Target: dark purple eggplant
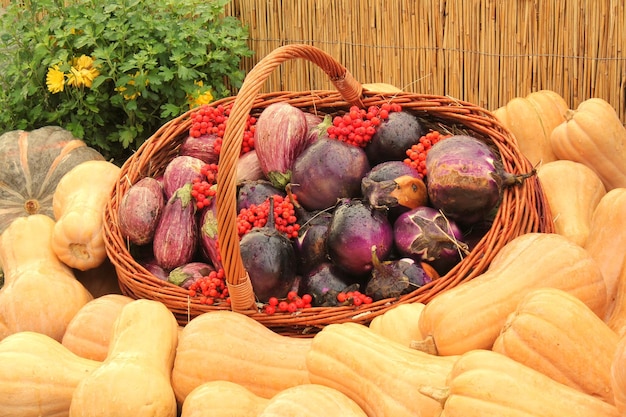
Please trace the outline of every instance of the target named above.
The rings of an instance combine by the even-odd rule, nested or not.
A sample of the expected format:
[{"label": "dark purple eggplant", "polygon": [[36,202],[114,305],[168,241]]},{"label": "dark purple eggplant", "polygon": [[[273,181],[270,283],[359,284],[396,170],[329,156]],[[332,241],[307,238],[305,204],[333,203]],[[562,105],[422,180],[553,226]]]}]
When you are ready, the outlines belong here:
[{"label": "dark purple eggplant", "polygon": [[380,261],[374,251],[372,252],[373,266],[371,277],[366,286],[365,293],[375,301],[388,298],[395,298],[413,291],[431,281],[430,277],[423,268],[421,264],[410,258],[403,258],[392,260]]},{"label": "dark purple eggplant", "polygon": [[283,188],[291,179],[293,162],[308,145],[308,125],[306,117],[302,110],[285,102],[277,102],[266,107],[258,117],[255,127],[255,147],[260,165],[266,177],[278,188]]},{"label": "dark purple eggplant", "polygon": [[216,269],[212,265],[202,262],[190,262],[179,266],[170,271],[168,275],[168,282],[172,283],[188,290],[192,283],[203,277],[207,276]]},{"label": "dark purple eggplant", "polygon": [[341,292],[347,292],[348,287],[349,288],[358,290],[363,282],[363,278],[353,276],[340,269],[330,262],[324,262],[319,264],[302,277],[298,288],[298,294],[310,294],[312,298],[312,305],[329,307],[336,306],[340,304],[336,296]]},{"label": "dark purple eggplant", "polygon": [[310,211],[323,210],[335,205],[339,199],[360,196],[361,188],[361,180],[370,169],[369,161],[362,148],[350,145],[336,140],[320,138],[303,152],[296,160],[293,168],[291,189],[298,196],[298,200],[303,207]]},{"label": "dark purple eggplant", "polygon": [[[274,226],[273,216],[270,216],[265,227],[255,227],[243,236],[240,241],[240,251],[243,264],[249,275],[255,295],[260,302],[267,302],[270,297],[284,298],[293,287],[296,279],[296,259],[294,247],[290,239],[283,233],[278,231]],[[273,198],[270,198],[270,213],[273,213]]]},{"label": "dark purple eggplant", "polygon": [[238,212],[245,208],[249,208],[253,204],[257,206],[266,201],[270,196],[277,195],[284,197],[287,193],[285,191],[275,186],[269,181],[262,179],[258,180],[240,182],[237,189],[237,210]]},{"label": "dark purple eggplant", "polygon": [[136,183],[131,186],[124,195],[118,209],[119,226],[121,234],[131,242],[137,245],[144,245],[152,241],[155,231],[164,207],[165,201],[163,189],[159,181],[151,177],[144,177]]},{"label": "dark purple eggplant", "polygon": [[294,245],[297,259],[298,273],[305,275],[320,264],[329,260],[326,242],[327,236],[332,214],[325,212],[321,212],[316,216],[311,216],[310,219],[301,226],[298,237],[294,241]]},{"label": "dark purple eggplant", "polygon": [[463,240],[463,235],[461,230],[454,221],[444,216],[439,210],[424,206],[409,211],[399,216],[393,224],[395,247],[402,256],[430,263],[441,275],[461,260],[463,256],[468,254],[468,246]]},{"label": "dark purple eggplant", "polygon": [[414,168],[402,161],[396,160],[384,162],[374,165],[366,175],[367,178],[377,182],[395,179],[396,178],[405,175],[416,177],[420,176],[419,172]]},{"label": "dark purple eggplant", "polygon": [[386,259],[391,253],[393,246],[393,229],[384,211],[375,209],[359,200],[346,200],[341,201],[334,210],[328,233],[327,244],[329,256],[334,264],[351,274],[360,275],[369,273],[372,268],[372,250],[374,247],[379,259]]},{"label": "dark purple eggplant", "polygon": [[385,161],[396,160],[403,160],[406,156],[406,150],[411,148],[411,146],[418,143],[421,136],[425,134],[426,130],[420,121],[413,115],[405,111],[389,113],[388,119],[384,120],[376,130],[365,150],[371,164],[375,165]]},{"label": "dark purple eggplant", "polygon": [[149,272],[156,277],[161,280],[166,281],[168,280],[169,272],[164,269],[152,258],[144,260],[136,260],[142,266]]},{"label": "dark purple eggplant", "polygon": [[165,205],[153,238],[153,248],[154,256],[158,264],[166,270],[171,270],[192,260],[198,245],[198,228],[195,205],[191,196],[191,184],[187,184],[176,191]]},{"label": "dark purple eggplant", "polygon": [[432,206],[443,211],[446,216],[462,225],[469,225],[485,220],[497,208],[504,188],[520,183],[535,172],[518,176],[505,171],[497,151],[481,140],[470,136],[456,135],[435,143],[427,153],[426,162],[428,195]]},{"label": "dark purple eggplant", "polygon": [[190,135],[184,139],[179,149],[179,155],[184,156],[191,156],[201,160],[206,164],[218,163],[219,157],[219,152],[215,150],[215,145],[220,139],[218,135],[214,134],[206,134],[198,137],[194,137]]},{"label": "dark purple eggplant", "polygon": [[202,178],[201,168],[206,164],[200,159],[190,156],[175,156],[167,165],[164,172],[162,180],[163,188],[165,194],[165,198],[168,199],[180,188],[187,184],[191,184],[195,178]]}]

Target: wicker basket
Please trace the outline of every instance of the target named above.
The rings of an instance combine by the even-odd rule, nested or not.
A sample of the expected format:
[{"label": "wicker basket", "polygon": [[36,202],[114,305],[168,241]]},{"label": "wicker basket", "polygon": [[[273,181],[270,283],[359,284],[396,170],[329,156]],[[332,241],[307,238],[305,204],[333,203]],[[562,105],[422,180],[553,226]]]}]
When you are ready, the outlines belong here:
[{"label": "wicker basket", "polygon": [[[199,314],[222,309],[231,309],[250,316],[278,333],[294,336],[312,335],[327,324],[351,321],[365,323],[400,303],[427,302],[437,294],[483,273],[493,258],[506,243],[519,235],[530,232],[553,232],[552,218],[536,175],[526,179],[522,185],[506,189],[492,226],[471,252],[446,275],[400,298],[380,300],[369,305],[307,308],[294,313],[263,314],[257,309],[251,283],[242,262],[236,226],[236,165],[248,114],[257,114],[274,102],[287,102],[303,110],[324,114],[338,114],[347,110],[351,105],[366,106],[394,102],[422,117],[447,125],[461,126],[465,130],[494,143],[500,151],[505,170],[521,175],[533,169],[520,152],[513,137],[489,112],[478,106],[448,97],[399,92],[395,93],[364,90],[345,68],[326,53],[312,46],[295,44],[280,47],[264,58],[249,72],[237,96],[226,98],[214,103],[232,105],[220,156],[217,196],[219,243],[232,305],[209,306],[189,297],[186,290],[158,279],[136,262],[119,230],[117,212],[122,197],[132,184],[144,177],[161,174],[167,163],[176,156],[181,142],[187,135],[191,124],[188,113],[166,123],[131,156],[122,167],[120,176],[105,210],[104,221],[104,236],[107,253],[117,272],[121,291],[130,297],[157,300],[165,304],[183,325]],[[272,71],[285,61],[298,58],[307,59],[322,69],[335,85],[336,90],[260,93],[262,85]]]}]

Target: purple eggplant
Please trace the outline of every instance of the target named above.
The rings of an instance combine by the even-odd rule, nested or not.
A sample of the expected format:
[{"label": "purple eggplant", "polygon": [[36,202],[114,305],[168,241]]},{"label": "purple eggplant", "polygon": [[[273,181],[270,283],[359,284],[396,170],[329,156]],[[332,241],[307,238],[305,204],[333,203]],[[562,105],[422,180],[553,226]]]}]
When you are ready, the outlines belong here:
[{"label": "purple eggplant", "polygon": [[198,245],[198,229],[195,205],[191,196],[191,184],[187,184],[177,190],[165,205],[153,238],[153,248],[154,256],[158,264],[166,270],[171,270],[192,260]]},{"label": "purple eggplant", "polygon": [[206,164],[218,163],[219,157],[219,153],[215,148],[216,143],[218,143],[220,139],[218,135],[214,134],[206,134],[198,137],[194,137],[190,135],[184,139],[179,149],[179,155],[184,156],[191,156],[201,160]]},{"label": "purple eggplant", "polygon": [[373,268],[371,277],[366,286],[365,293],[370,296],[375,301],[388,298],[394,298],[412,292],[432,280],[423,268],[420,263],[410,258],[403,258],[392,260],[380,261],[374,251],[372,252],[373,264]]},{"label": "purple eggplant", "polygon": [[121,234],[131,242],[137,245],[144,245],[152,241],[154,234],[165,204],[163,189],[159,181],[151,177],[144,177],[136,183],[131,186],[124,195],[118,209],[119,226]]},{"label": "purple eggplant", "polygon": [[[296,279],[296,260],[294,247],[290,239],[283,233],[277,230],[274,226],[273,216],[270,216],[265,227],[255,227],[243,236],[240,241],[240,251],[243,264],[249,275],[255,295],[262,302],[267,302],[270,297],[284,298],[294,286]],[[273,213],[273,198],[270,198],[270,213]]]},{"label": "purple eggplant", "polygon": [[[315,215],[306,214],[311,218],[304,223],[300,229],[298,237],[294,241],[294,246],[298,263],[298,273],[305,275],[320,264],[329,260],[328,255],[326,241],[332,214],[327,212],[320,212]],[[298,216],[299,220],[302,217]]]},{"label": "purple eggplant", "polygon": [[172,283],[188,290],[192,283],[203,277],[208,276],[211,272],[216,271],[212,265],[202,262],[190,262],[179,266],[170,271],[168,275],[168,282]]},{"label": "purple eggplant", "polygon": [[261,179],[260,180],[246,181],[239,183],[237,190],[237,210],[238,212],[245,208],[249,208],[253,204],[258,206],[267,200],[270,196],[277,195],[284,197],[287,193],[285,191],[275,186],[269,181]]},{"label": "purple eggplant", "polygon": [[405,111],[389,113],[389,117],[378,127],[370,142],[365,149],[371,164],[375,165],[385,161],[396,160],[403,160],[406,156],[406,150],[411,148],[411,146],[418,143],[421,136],[425,134],[425,129],[421,122],[413,115]]},{"label": "purple eggplant", "polygon": [[249,181],[265,179],[265,175],[262,170],[259,162],[257,153],[254,149],[245,153],[238,158],[236,169],[236,182],[239,183],[243,181]]},{"label": "purple eggplant", "polygon": [[306,117],[302,110],[285,102],[277,102],[266,107],[259,116],[255,128],[255,147],[260,165],[266,177],[278,188],[283,188],[291,179],[293,162],[308,145],[308,125]]},{"label": "purple eggplant", "polygon": [[340,304],[336,296],[341,292],[347,292],[347,288],[356,289],[360,289],[363,282],[362,278],[353,276],[340,269],[330,262],[322,262],[302,277],[299,284],[298,291],[299,294],[310,294],[312,298],[312,305],[317,306],[336,306]]},{"label": "purple eggplant", "polygon": [[321,138],[310,146],[297,158],[293,168],[292,181],[292,191],[298,196],[298,200],[303,207],[310,211],[323,210],[335,205],[339,199],[360,196],[361,188],[361,180],[370,170],[369,162],[362,148],[350,145],[336,140]]},{"label": "purple eggplant", "polygon": [[177,156],[170,161],[167,165],[164,172],[162,181],[166,199],[169,199],[180,188],[187,184],[191,184],[195,178],[203,178],[201,171],[202,167],[206,164],[201,160],[191,156]]},{"label": "purple eggplant", "polygon": [[375,248],[377,255],[380,259],[386,259],[391,253],[393,246],[393,229],[384,211],[375,209],[359,200],[342,200],[335,208],[328,232],[327,244],[329,256],[333,263],[349,273],[357,275],[369,274],[373,266],[372,259],[372,248]]},{"label": "purple eggplant", "polygon": [[521,183],[523,179],[534,173],[518,176],[505,172],[497,151],[489,146],[484,142],[474,137],[462,135],[456,135],[438,142],[428,151],[426,159],[427,178],[427,186],[430,203],[433,207],[442,210],[447,217],[462,225],[469,225],[485,220],[496,208],[500,201],[503,189],[509,186]]},{"label": "purple eggplant", "polygon": [[200,244],[199,242],[200,251],[203,257],[213,265],[216,270],[223,269],[218,243],[218,229],[217,216],[216,199],[214,198],[210,201],[209,205],[204,207],[200,215],[199,226]]},{"label": "purple eggplant", "polygon": [[463,240],[463,235],[461,230],[454,221],[447,218],[438,210],[431,207],[424,206],[409,211],[400,215],[393,224],[394,240],[395,247],[402,256],[411,258],[417,261],[425,261],[432,265],[440,274],[461,260],[468,252],[468,246]]}]

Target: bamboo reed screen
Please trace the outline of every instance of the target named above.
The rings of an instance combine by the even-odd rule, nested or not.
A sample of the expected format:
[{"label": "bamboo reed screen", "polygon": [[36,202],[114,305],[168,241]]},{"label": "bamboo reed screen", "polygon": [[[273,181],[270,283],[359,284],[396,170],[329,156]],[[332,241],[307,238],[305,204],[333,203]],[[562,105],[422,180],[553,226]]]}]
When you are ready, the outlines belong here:
[{"label": "bamboo reed screen", "polygon": [[[626,123],[626,7],[623,0],[291,0],[233,0],[227,8],[227,13],[240,18],[250,29],[250,46],[256,55],[243,63],[248,70],[259,59],[277,47],[288,43],[305,43],[314,45],[333,55],[362,82],[386,82],[411,92],[447,95],[472,102],[493,110],[516,96],[522,96],[539,89],[551,89],[561,94],[573,108],[586,98],[601,97],[614,105],[622,120]],[[297,62],[285,64],[270,77],[263,91],[325,89],[333,88],[322,72],[310,65]]]},{"label": "bamboo reed screen", "polygon": [[[493,110],[516,96],[522,96],[539,89],[551,89],[563,95],[571,107],[589,97],[602,97],[614,106],[622,120],[626,123],[626,8],[624,0],[233,0],[226,7],[226,14],[238,17],[249,28],[251,48],[256,54],[242,63],[247,71],[262,57],[277,47],[288,43],[308,43],[327,51],[343,64],[362,82],[386,82],[412,92],[446,95],[472,102]],[[322,73],[312,66],[298,62],[288,62],[270,76],[263,91],[325,89],[333,88]],[[12,0],[1,0],[0,5],[7,5]]]}]

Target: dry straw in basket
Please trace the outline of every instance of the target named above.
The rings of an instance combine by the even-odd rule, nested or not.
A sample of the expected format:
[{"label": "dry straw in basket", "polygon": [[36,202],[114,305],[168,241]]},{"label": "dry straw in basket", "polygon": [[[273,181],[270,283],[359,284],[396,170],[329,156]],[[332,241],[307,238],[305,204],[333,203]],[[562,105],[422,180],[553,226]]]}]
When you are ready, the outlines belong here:
[{"label": "dry straw in basket", "polygon": [[[296,44],[278,48],[261,60],[248,74],[237,96],[223,99],[213,104],[232,105],[220,155],[217,200],[219,245],[232,304],[208,306],[189,296],[186,290],[158,279],[135,261],[118,225],[117,209],[125,191],[142,177],[161,174],[167,163],[174,158],[191,125],[188,112],[166,123],[126,161],[105,210],[104,233],[108,255],[116,269],[122,293],[135,298],[146,298],[161,301],[173,312],[182,326],[198,314],[223,309],[231,309],[250,316],[278,333],[294,336],[309,336],[328,324],[352,321],[366,323],[399,303],[427,302],[437,294],[484,272],[497,252],[508,242],[519,235],[530,232],[553,232],[552,219],[536,175],[529,178],[520,185],[504,190],[501,204],[491,227],[470,253],[446,275],[402,297],[377,301],[369,305],[307,308],[294,313],[264,314],[257,309],[252,286],[242,262],[236,225],[236,165],[248,114],[257,114],[274,102],[286,102],[303,110],[319,114],[339,114],[353,105],[364,107],[393,101],[420,117],[448,126],[455,126],[494,144],[500,152],[505,170],[515,174],[525,174],[533,169],[521,154],[511,134],[486,110],[478,106],[448,97],[413,93],[365,90],[343,66],[326,53],[315,47]],[[272,71],[284,62],[292,59],[305,59],[319,66],[335,85],[336,90],[321,90],[294,92],[259,93],[264,82]]]}]

